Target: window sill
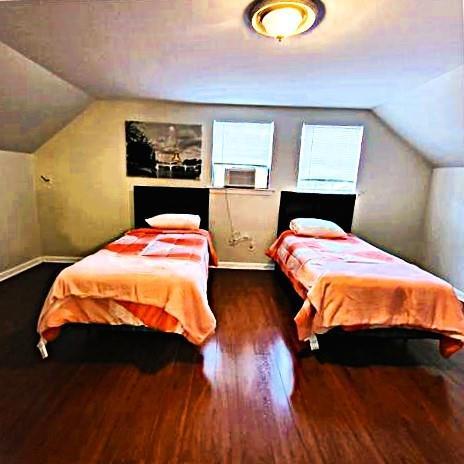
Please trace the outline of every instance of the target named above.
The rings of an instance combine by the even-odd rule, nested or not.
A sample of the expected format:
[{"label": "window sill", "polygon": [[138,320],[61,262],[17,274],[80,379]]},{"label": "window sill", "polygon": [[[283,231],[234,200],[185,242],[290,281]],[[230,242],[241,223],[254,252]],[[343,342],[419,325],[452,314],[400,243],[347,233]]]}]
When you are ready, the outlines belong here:
[{"label": "window sill", "polygon": [[275,191],[275,189],[258,189],[236,188],[228,188],[214,187],[210,187],[210,193],[214,195],[222,195],[226,194],[235,195],[251,195],[264,196],[268,196],[272,195]]},{"label": "window sill", "polygon": [[359,193],[355,191],[349,192],[351,191],[331,191],[323,190],[311,189],[299,188],[295,188],[293,189],[288,189],[288,191],[291,191],[297,193],[313,193],[318,194],[339,195],[359,195]]}]

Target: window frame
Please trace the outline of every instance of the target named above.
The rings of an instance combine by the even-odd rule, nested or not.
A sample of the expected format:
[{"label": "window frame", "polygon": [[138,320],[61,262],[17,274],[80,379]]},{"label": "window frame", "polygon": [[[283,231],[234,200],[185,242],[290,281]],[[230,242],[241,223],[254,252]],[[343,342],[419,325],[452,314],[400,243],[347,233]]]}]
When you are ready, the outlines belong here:
[{"label": "window frame", "polygon": [[[299,152],[298,167],[296,185],[296,190],[303,192],[329,194],[345,194],[350,195],[357,194],[358,192],[359,169],[361,164],[361,159],[363,152],[364,142],[365,126],[362,124],[319,124],[303,122],[301,127]],[[337,190],[333,188],[329,189],[310,187],[302,185],[305,182],[311,182],[311,179],[304,180],[300,177],[301,169],[304,159],[302,155],[304,144],[305,126],[331,128],[346,128],[361,129],[361,139],[359,145],[359,152],[356,169],[356,174],[353,183],[353,189],[345,189]],[[337,180],[333,180],[331,183],[337,182]]]},{"label": "window frame", "polygon": [[[266,171],[266,180],[267,178],[266,186],[256,186],[253,188],[247,188],[247,190],[270,190],[272,168],[274,155],[275,135],[275,121],[257,121],[217,120],[213,120],[211,153],[211,187],[215,189],[225,189],[229,188],[221,184],[224,182],[216,182],[215,173],[215,165],[227,167],[233,167],[242,168],[246,167],[264,170]],[[214,160],[214,150],[215,128],[216,123],[227,124],[252,124],[267,125],[271,126],[271,138],[269,146],[269,156],[267,165],[259,165],[252,163],[247,164],[216,162]],[[238,189],[235,186],[234,189]]]}]

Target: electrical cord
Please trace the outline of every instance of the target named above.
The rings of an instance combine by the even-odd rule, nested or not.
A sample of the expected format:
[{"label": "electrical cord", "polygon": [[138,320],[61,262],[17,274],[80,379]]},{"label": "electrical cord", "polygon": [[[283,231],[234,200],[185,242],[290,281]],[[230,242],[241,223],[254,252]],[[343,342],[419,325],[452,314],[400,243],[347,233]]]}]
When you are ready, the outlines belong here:
[{"label": "electrical cord", "polygon": [[240,243],[243,242],[249,241],[248,249],[251,251],[255,251],[255,243],[253,239],[247,234],[244,235],[240,232],[235,230],[232,217],[230,205],[230,201],[227,189],[225,191],[226,209],[230,227],[231,234],[229,240],[229,245],[234,247]]},{"label": "electrical cord", "polygon": [[231,214],[230,207],[229,198],[227,189],[225,189],[225,193],[226,207],[229,223],[231,234],[231,238],[235,237],[235,231]]}]

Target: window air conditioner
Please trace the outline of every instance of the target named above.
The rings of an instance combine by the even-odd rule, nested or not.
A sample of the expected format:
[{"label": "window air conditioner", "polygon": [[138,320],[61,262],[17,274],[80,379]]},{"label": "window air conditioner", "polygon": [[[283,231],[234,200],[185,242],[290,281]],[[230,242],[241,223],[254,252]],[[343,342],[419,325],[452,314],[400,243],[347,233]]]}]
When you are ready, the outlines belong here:
[{"label": "window air conditioner", "polygon": [[225,168],[224,186],[227,188],[255,188],[256,169],[247,167],[245,168],[236,167],[232,168]]}]

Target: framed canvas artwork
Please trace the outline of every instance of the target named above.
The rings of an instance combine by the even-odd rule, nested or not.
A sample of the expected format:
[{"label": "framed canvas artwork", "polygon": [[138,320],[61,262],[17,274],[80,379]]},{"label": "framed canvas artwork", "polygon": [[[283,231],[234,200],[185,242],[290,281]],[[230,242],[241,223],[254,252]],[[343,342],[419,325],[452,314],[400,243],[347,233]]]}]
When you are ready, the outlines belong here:
[{"label": "framed canvas artwork", "polygon": [[201,175],[202,165],[202,125],[126,121],[125,125],[126,141],[126,160],[127,176],[136,177],[167,178],[199,180]]}]

